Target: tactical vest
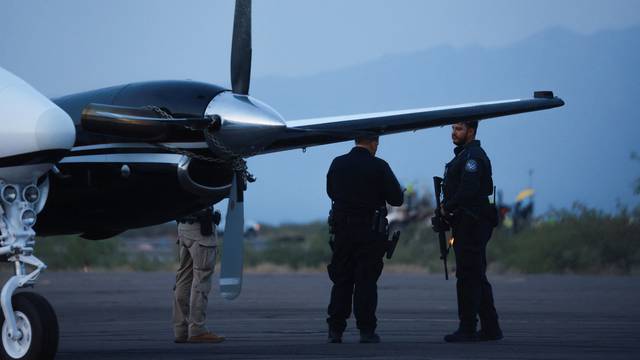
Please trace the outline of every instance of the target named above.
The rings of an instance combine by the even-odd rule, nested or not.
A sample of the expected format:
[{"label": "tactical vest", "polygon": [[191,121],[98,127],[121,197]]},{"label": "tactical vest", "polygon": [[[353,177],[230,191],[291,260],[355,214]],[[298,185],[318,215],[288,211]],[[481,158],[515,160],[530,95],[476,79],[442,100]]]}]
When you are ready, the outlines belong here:
[{"label": "tactical vest", "polygon": [[473,194],[469,200],[459,206],[475,207],[488,204],[488,196],[493,193],[492,169],[490,160],[483,149],[480,147],[479,142],[462,147],[456,148],[456,157],[445,165],[444,184],[444,198],[445,202],[453,197],[460,189],[465,171],[470,172],[477,171],[480,175],[478,180],[480,183],[477,191]]}]

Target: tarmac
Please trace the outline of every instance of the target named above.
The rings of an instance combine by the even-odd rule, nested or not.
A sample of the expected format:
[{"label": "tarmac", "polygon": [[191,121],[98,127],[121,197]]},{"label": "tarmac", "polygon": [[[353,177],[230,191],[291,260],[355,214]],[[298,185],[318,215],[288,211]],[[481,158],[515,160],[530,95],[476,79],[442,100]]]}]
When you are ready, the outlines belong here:
[{"label": "tarmac", "polygon": [[61,336],[57,359],[399,359],[637,359],[640,353],[640,277],[602,277],[544,275],[532,276],[490,276],[505,337],[503,341],[465,344],[443,343],[442,336],[456,328],[455,279],[445,281],[443,275],[384,273],[379,284],[378,331],[383,341],[379,344],[359,344],[354,320],[350,318],[343,344],[327,344],[325,316],[330,287],[326,274],[245,274],[243,293],[234,302],[220,298],[215,287],[210,296],[207,321],[211,330],[228,338],[222,344],[174,344],[171,320],[172,291],[174,274],[167,272],[107,272],[99,273],[45,272],[34,290],[46,296],[57,312]]}]

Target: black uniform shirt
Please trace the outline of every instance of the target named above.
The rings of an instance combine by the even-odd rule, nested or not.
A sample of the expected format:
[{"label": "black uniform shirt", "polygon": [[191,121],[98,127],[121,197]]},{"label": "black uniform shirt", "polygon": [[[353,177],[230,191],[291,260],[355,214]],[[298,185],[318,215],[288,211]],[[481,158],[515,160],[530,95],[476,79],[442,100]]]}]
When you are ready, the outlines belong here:
[{"label": "black uniform shirt", "polygon": [[488,196],[492,194],[493,187],[491,163],[485,151],[481,148],[479,140],[474,140],[463,146],[459,146],[454,149],[455,158],[448,163],[445,168],[444,185],[444,206],[447,211],[452,211],[462,207],[469,209],[477,208],[488,204]]},{"label": "black uniform shirt", "polygon": [[398,206],[402,205],[404,198],[402,190],[398,181],[387,163],[383,160],[374,156],[365,148],[356,146],[348,153],[334,159],[327,174],[327,193],[334,203],[334,208],[339,211],[357,214],[368,214],[378,208],[383,207],[388,203],[393,206]]}]

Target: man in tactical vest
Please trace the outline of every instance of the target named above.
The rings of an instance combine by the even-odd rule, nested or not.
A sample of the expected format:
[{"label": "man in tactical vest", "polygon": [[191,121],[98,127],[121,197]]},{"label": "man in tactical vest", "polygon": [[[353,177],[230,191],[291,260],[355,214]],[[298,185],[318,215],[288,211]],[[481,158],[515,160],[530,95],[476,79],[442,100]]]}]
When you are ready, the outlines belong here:
[{"label": "man in tactical vest", "polygon": [[[438,210],[440,215],[451,225],[456,264],[458,314],[460,322],[458,330],[451,334],[445,336],[444,340],[448,342],[461,342],[499,340],[503,337],[498,321],[498,316],[495,308],[491,286],[486,277],[486,246],[497,223],[497,214],[494,206],[490,202],[488,198],[494,191],[493,186],[491,162],[480,145],[480,141],[475,139],[478,125],[477,121],[455,123],[452,127],[452,139],[456,147],[454,151],[455,157],[446,165],[444,179],[444,201]],[[476,332],[477,316],[480,316],[481,330]],[[443,223],[434,225],[434,230],[443,231],[438,226],[447,226]]]},{"label": "man in tactical vest", "polygon": [[215,265],[217,238],[215,227],[220,221],[220,213],[209,207],[178,220],[179,267],[176,276],[176,282],[174,290],[173,316],[175,343],[182,343],[218,343],[225,339],[209,331],[205,325],[208,296],[211,289],[212,277]]},{"label": "man in tactical vest", "polygon": [[333,283],[330,303],[328,307],[329,343],[342,343],[342,334],[346,327],[346,320],[350,315],[353,301],[353,309],[360,335],[360,343],[379,343],[381,338],[375,333],[377,322],[375,314],[377,303],[377,282],[383,267],[382,257],[386,250],[387,237],[386,204],[400,206],[403,202],[403,192],[395,176],[387,163],[382,159],[375,157],[378,145],[378,136],[374,137],[360,137],[356,139],[356,146],[348,153],[334,159],[327,174],[327,192],[332,201],[332,208],[329,219],[330,231],[333,235],[330,243],[333,252],[331,262],[328,266],[328,274]]}]

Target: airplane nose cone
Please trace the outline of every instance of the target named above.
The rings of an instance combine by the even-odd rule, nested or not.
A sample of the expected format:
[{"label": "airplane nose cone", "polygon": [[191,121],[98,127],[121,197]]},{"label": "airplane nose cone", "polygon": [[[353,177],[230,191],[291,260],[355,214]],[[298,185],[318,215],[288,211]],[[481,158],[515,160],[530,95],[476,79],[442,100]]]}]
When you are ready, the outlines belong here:
[{"label": "airplane nose cone", "polygon": [[0,177],[6,181],[27,182],[47,172],[53,164],[66,155],[75,142],[75,128],[73,122],[66,112],[59,108],[47,98],[21,79],[0,67],[0,124],[2,128],[0,136]]},{"label": "airplane nose cone", "polygon": [[75,141],[75,127],[72,120],[66,112],[54,105],[40,114],[36,123],[35,129],[36,143],[39,148],[45,150],[70,149],[73,145]]},{"label": "airplane nose cone", "polygon": [[246,157],[259,152],[274,141],[280,133],[286,129],[286,124],[282,116],[267,104],[250,96],[234,94],[230,92],[223,92],[214,98],[207,108],[205,115],[219,115],[222,120],[221,127],[214,135],[223,145],[238,155]]}]

